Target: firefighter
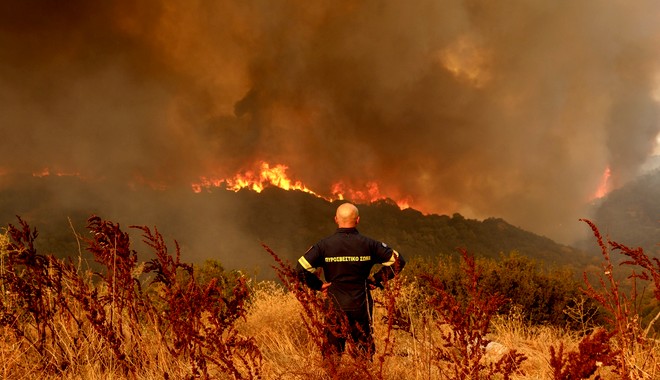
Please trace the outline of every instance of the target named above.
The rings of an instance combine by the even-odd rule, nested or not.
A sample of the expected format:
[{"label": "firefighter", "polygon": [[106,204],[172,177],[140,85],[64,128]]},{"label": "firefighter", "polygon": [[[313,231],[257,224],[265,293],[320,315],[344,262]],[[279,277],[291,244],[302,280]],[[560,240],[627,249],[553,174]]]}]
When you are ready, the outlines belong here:
[{"label": "firefighter", "polygon": [[[335,221],[338,227],[334,234],[321,240],[311,247],[307,251],[298,261],[296,270],[306,285],[315,290],[324,292],[336,311],[335,316],[329,316],[326,322],[326,333],[327,343],[323,353],[325,358],[343,353],[348,338],[355,347],[354,356],[361,356],[370,360],[375,350],[375,346],[372,334],[372,322],[373,302],[370,290],[383,287],[383,282],[393,278],[405,265],[404,257],[386,244],[360,234],[356,228],[360,220],[358,208],[350,203],[343,203],[336,210]],[[346,322],[348,334],[342,334],[337,327],[339,319]],[[370,275],[372,267],[377,264],[383,265],[376,273]],[[321,268],[325,281],[321,280],[316,274],[316,268]]]}]

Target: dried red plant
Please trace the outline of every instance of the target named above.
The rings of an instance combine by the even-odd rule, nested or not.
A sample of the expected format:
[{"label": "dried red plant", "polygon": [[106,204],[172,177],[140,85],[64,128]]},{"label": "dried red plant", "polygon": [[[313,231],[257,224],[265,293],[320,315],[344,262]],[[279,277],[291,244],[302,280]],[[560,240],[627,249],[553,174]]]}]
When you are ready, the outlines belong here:
[{"label": "dried red plant", "polygon": [[[612,364],[623,379],[633,378],[637,369],[629,364],[629,359],[635,355],[632,351],[636,344],[644,346],[645,342],[645,335],[642,331],[639,316],[635,308],[638,296],[637,291],[637,280],[647,280],[654,279],[656,288],[655,296],[659,297],[658,288],[660,277],[658,273],[658,259],[651,260],[641,248],[632,249],[608,239],[604,239],[596,225],[588,219],[580,219],[589,225],[595,236],[603,258],[602,271],[597,275],[599,286],[598,290],[589,280],[586,273],[584,273],[585,293],[600,304],[602,308],[608,312],[609,327],[619,348],[616,352],[616,359]],[[631,282],[631,290],[627,292],[623,291],[620,283],[615,276],[614,266],[610,253],[618,251],[622,254],[628,256],[630,260],[623,261],[621,265],[644,268],[640,274],[636,274],[634,270],[628,278]]]},{"label": "dried red plant", "polygon": [[349,329],[346,321],[333,305],[321,294],[306,286],[304,282],[291,264],[282,259],[268,245],[262,244],[264,248],[271,256],[276,263],[273,267],[277,275],[286,287],[296,298],[302,307],[301,320],[311,340],[317,347],[320,353],[324,358],[324,366],[329,376],[336,377],[339,373],[338,361],[334,358],[330,352],[332,345],[329,339],[329,333],[334,334],[336,339],[347,336]]},{"label": "dried red plant", "polygon": [[245,277],[238,278],[229,296],[225,296],[225,291],[215,278],[205,285],[196,283],[193,266],[180,262],[180,248],[177,242],[175,257],[170,256],[162,235],[156,230],[152,232],[148,227],[136,227],[143,231],[143,237],[146,244],[153,248],[156,258],[149,261],[145,266],[144,272],[156,275],[151,283],[160,285],[161,295],[156,296],[163,306],[155,315],[164,344],[175,357],[187,357],[193,366],[193,375],[211,379],[215,375],[208,369],[212,364],[218,372],[231,374],[235,379],[254,379],[260,377],[261,362],[262,356],[253,338],[240,336],[235,326],[236,322],[247,315],[247,302],[250,295]]},{"label": "dried red plant", "polygon": [[462,264],[461,268],[464,274],[462,281],[462,291],[465,295],[464,299],[451,292],[436,275],[423,273],[420,277],[431,291],[428,302],[439,318],[435,322],[441,334],[443,342],[439,347],[435,347],[435,363],[443,374],[448,372],[447,377],[453,379],[488,379],[498,374],[507,379],[519,370],[520,364],[527,358],[515,350],[511,350],[496,362],[486,364],[484,360],[487,345],[491,342],[487,337],[492,319],[501,307],[509,301],[499,294],[487,294],[479,283],[482,271],[476,265],[474,257],[465,250],[461,249]]},{"label": "dried red plant", "polygon": [[[579,343],[578,350],[564,353],[564,346],[562,342],[556,351],[553,345],[550,348],[550,366],[551,366],[554,380],[561,380],[584,379],[589,378],[596,373],[599,368],[613,365],[616,362],[617,352],[611,349],[610,338],[615,334],[604,329],[598,329],[591,334],[584,337]],[[602,378],[598,374],[593,380]]]},{"label": "dried red plant", "polygon": [[[70,261],[60,260],[50,255],[39,254],[35,248],[34,242],[38,235],[37,230],[30,228],[28,224],[19,217],[19,227],[9,224],[8,229],[10,243],[5,247],[7,255],[3,256],[1,278],[3,293],[0,299],[0,325],[8,327],[12,330],[16,338],[27,341],[32,352],[38,356],[42,370],[46,373],[60,373],[68,368],[75,359],[69,355],[70,349],[56,338],[59,329],[55,319],[58,315],[64,315],[69,322],[78,328],[82,327],[82,322],[73,310],[73,298],[67,292],[66,282],[76,271]],[[74,343],[78,337],[74,336]]]},{"label": "dried red plant", "polygon": [[[161,235],[141,226],[145,242],[154,249],[157,256],[143,267],[138,264],[137,253],[131,249],[129,236],[118,225],[94,216],[87,221],[92,238],[85,241],[102,269],[92,274],[82,273],[69,261],[38,253],[33,245],[38,233],[19,218],[20,228],[10,225],[8,229],[11,242],[4,248],[0,279],[4,292],[0,298],[0,325],[12,329],[17,340],[27,342],[32,351],[38,355],[42,370],[47,374],[60,374],[78,361],[75,348],[90,340],[91,330],[104,342],[108,352],[97,353],[96,360],[112,359],[101,366],[117,369],[124,375],[133,377],[138,374],[144,359],[149,357],[148,347],[143,347],[144,323],[156,320],[155,326],[163,344],[174,357],[189,360],[192,370],[190,377],[214,378],[219,374],[229,374],[236,379],[260,378],[261,354],[253,339],[239,335],[234,324],[246,315],[249,292],[246,278],[238,277],[232,290],[220,285],[216,278],[203,285],[196,284],[192,266],[181,262],[178,243],[175,258],[170,255]],[[154,276],[147,291],[143,292],[140,276]],[[70,337],[70,341],[62,342],[62,336]]]}]

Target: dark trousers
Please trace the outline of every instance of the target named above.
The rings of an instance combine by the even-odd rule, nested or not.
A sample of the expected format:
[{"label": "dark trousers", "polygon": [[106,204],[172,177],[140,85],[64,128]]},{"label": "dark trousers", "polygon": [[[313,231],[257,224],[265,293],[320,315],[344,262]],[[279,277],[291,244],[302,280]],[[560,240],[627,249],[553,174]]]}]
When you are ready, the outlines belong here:
[{"label": "dark trousers", "polygon": [[371,360],[375,350],[375,345],[371,329],[371,318],[370,311],[367,307],[357,310],[351,310],[347,311],[337,310],[334,316],[328,318],[325,331],[327,340],[326,348],[324,350],[324,354],[340,354],[344,352],[346,347],[346,343],[349,339],[354,348],[350,355],[356,357],[360,357]]}]

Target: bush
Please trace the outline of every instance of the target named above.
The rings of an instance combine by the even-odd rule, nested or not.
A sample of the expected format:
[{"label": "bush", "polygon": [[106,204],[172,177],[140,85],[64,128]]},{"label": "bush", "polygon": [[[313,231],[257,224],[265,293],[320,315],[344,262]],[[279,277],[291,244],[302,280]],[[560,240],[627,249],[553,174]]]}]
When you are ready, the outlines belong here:
[{"label": "bush", "polygon": [[[484,258],[476,259],[482,269],[479,279],[480,285],[487,294],[501,294],[508,302],[499,309],[499,314],[507,315],[513,312],[522,312],[525,321],[533,325],[551,325],[576,329],[583,327],[579,318],[566,312],[569,309],[580,306],[586,314],[597,314],[597,306],[594,301],[581,299],[582,292],[576,276],[567,269],[555,269],[545,270],[539,267],[536,261],[512,251],[509,255],[502,255],[499,260]],[[429,260],[413,259],[407,266],[404,274],[409,277],[419,276],[433,268],[440,268],[434,273],[449,293],[463,300],[467,295],[461,285],[465,274],[459,262],[449,257],[438,258],[439,263],[434,263]],[[593,315],[592,324],[596,324],[598,316]]]},{"label": "bush", "polygon": [[[502,308],[502,312],[506,314],[513,308],[517,310],[522,310],[528,322],[534,325],[544,325],[548,324],[575,329],[581,327],[577,320],[566,313],[567,309],[575,307],[582,294],[579,283],[573,273],[566,269],[553,269],[545,270],[539,267],[536,261],[513,252],[506,256],[502,256],[499,261],[489,260],[484,263],[483,286],[490,291],[497,291],[512,302]],[[597,307],[593,301],[587,301],[587,304],[582,306],[588,311],[595,311]]]}]

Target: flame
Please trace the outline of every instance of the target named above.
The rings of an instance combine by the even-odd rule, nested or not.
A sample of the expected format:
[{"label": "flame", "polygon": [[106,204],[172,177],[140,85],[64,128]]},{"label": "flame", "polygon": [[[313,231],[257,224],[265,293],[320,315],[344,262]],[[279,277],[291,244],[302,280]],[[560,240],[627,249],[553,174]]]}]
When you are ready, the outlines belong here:
[{"label": "flame", "polygon": [[608,166],[603,173],[598,187],[592,198],[593,199],[598,199],[604,197],[609,191],[609,179],[611,176],[611,170],[609,166]]},{"label": "flame", "polygon": [[47,167],[43,169],[42,168],[41,172],[34,172],[32,173],[33,177],[38,177],[40,178],[45,177],[50,175],[50,169]]},{"label": "flame", "polygon": [[[264,161],[259,161],[252,169],[248,169],[231,177],[226,178],[200,177],[198,181],[191,184],[192,192],[199,193],[216,188],[222,188],[236,192],[245,189],[260,193],[267,187],[273,186],[286,190],[295,190],[304,192],[331,202],[344,200],[359,203],[371,203],[382,200],[393,200],[401,210],[409,208],[412,202],[410,197],[400,197],[386,196],[381,190],[378,183],[374,181],[366,182],[362,187],[352,187],[343,181],[339,181],[333,184],[327,193],[320,193],[309,188],[301,181],[290,178],[287,173],[288,166],[281,164],[272,165]],[[129,182],[129,187],[133,189],[146,186],[156,190],[165,190],[169,187],[161,182],[157,182],[146,177],[134,174],[133,181]],[[50,176],[65,177],[78,177],[84,179],[79,172],[68,172],[56,170],[49,167],[44,168],[31,174],[35,177],[41,178]],[[0,168],[0,176],[10,172]]]},{"label": "flame", "polygon": [[[286,190],[298,190],[332,202],[338,200],[348,200],[358,203],[368,203],[389,198],[381,193],[377,182],[369,182],[361,189],[349,188],[344,182],[340,181],[331,186],[330,195],[323,195],[307,187],[302,181],[290,179],[286,172],[289,166],[281,164],[272,165],[261,160],[255,170],[247,170],[230,178],[218,178],[200,177],[199,181],[191,184],[192,190],[197,193],[214,188],[224,187],[228,190],[237,192],[242,189],[248,189],[260,193],[267,187],[274,186]],[[395,201],[399,208],[405,209],[410,207],[410,198],[403,198]]]},{"label": "flame", "polygon": [[[342,181],[335,183],[332,187],[332,193],[335,198],[339,200],[349,199],[358,203],[368,203],[386,199],[388,198],[381,193],[378,184],[375,182],[367,182],[364,189],[354,189],[348,188]],[[402,198],[404,199],[395,200],[400,209],[405,209],[410,207],[410,198]]]},{"label": "flame", "polygon": [[288,190],[298,190],[318,196],[315,192],[306,187],[301,181],[295,181],[290,179],[286,173],[288,166],[280,164],[272,166],[266,162],[260,162],[259,166],[257,170],[248,170],[243,173],[236,174],[233,178],[215,178],[201,177],[199,182],[191,184],[194,192],[198,193],[205,189],[209,189],[213,187],[220,187],[224,185],[226,189],[237,192],[242,189],[247,188],[260,194],[266,186],[273,186]]}]

